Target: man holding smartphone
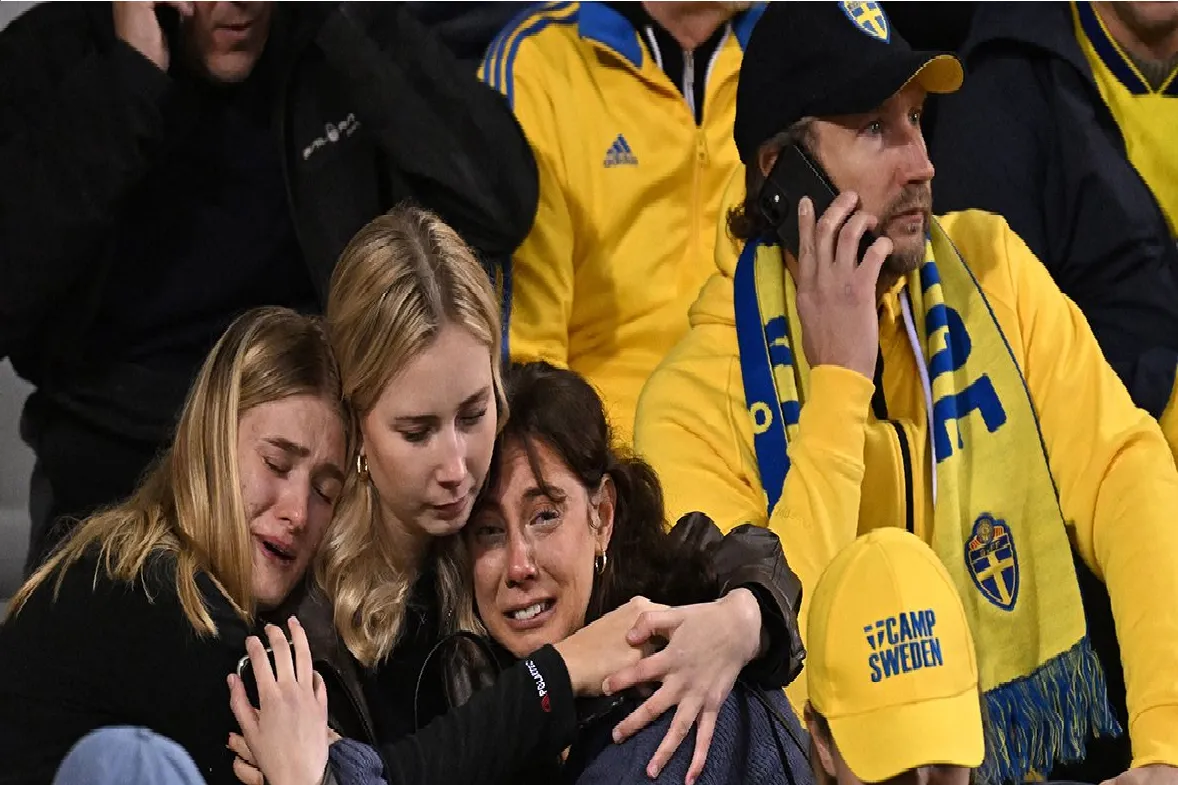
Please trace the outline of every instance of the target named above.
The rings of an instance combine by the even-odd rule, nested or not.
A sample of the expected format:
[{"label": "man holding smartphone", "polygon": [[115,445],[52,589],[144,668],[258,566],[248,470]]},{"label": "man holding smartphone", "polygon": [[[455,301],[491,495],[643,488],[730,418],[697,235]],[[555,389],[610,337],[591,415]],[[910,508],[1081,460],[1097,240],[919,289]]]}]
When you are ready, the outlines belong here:
[{"label": "man holding smartphone", "polygon": [[[718,268],[692,309],[692,330],[656,371],[640,398],[635,447],[659,470],[671,515],[701,509],[726,529],[749,521],[775,530],[807,590],[838,551],[858,535],[882,526],[905,527],[931,544],[955,582],[976,639],[988,737],[982,782],[1021,781],[1084,759],[1089,739],[1120,732],[1120,712],[1133,743],[1133,769],[1103,772],[1123,785],[1178,783],[1178,526],[1178,472],[1156,421],[1134,406],[1082,317],[1017,235],[997,216],[977,211],[931,216],[933,174],[919,124],[926,93],[955,91],[962,79],[960,64],[942,53],[911,51],[876,3],[772,4],[753,33],[742,65],[734,136],[747,172],[727,201],[734,207],[717,243]],[[1108,585],[1127,684],[1127,713],[1111,705],[1079,592],[1072,551]],[[883,655],[878,683],[921,664],[908,655],[922,639],[919,627],[882,620],[863,634]],[[805,705],[804,688],[794,683],[793,705]],[[744,243],[736,264],[727,261],[737,240]]]},{"label": "man holding smartphone", "polygon": [[83,517],[128,495],[161,446],[169,441],[174,418],[200,362],[234,316],[256,305],[280,305],[311,313],[321,310],[337,256],[352,235],[368,221],[406,199],[437,212],[491,262],[509,256],[530,229],[538,196],[534,157],[503,98],[483,84],[399,4],[120,2],[36,5],[0,32],[0,338],[0,355],[37,388],[22,412],[22,434],[36,452],[29,568],[65,533],[49,525]]}]

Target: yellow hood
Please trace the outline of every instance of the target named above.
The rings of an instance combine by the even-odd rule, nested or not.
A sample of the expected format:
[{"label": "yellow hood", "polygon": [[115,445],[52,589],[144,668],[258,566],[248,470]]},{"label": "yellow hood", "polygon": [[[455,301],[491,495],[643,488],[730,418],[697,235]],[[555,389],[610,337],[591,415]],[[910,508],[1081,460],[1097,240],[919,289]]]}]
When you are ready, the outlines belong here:
[{"label": "yellow hood", "polygon": [[735,327],[733,307],[733,283],[737,262],[744,243],[732,237],[728,230],[727,217],[731,209],[741,204],[745,197],[745,167],[738,167],[727,185],[721,202],[720,217],[717,227],[714,256],[717,272],[707,280],[689,311],[689,319],[692,326],[703,324],[720,324]]}]

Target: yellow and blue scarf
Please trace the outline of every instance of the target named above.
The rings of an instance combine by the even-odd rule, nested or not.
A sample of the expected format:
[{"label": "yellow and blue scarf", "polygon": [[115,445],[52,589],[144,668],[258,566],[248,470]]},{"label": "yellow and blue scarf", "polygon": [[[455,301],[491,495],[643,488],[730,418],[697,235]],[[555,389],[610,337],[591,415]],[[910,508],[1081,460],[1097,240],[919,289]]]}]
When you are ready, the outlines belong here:
[{"label": "yellow and blue scarf", "polygon": [[[1013,353],[977,280],[934,218],[922,266],[908,277],[907,288],[933,394],[932,438],[937,491],[931,544],[952,576],[966,609],[977,646],[980,686],[984,696],[987,755],[979,776],[986,783],[1021,782],[1035,773],[1046,774],[1057,764],[1082,760],[1087,737],[1122,732],[1108,705],[1103,670],[1090,646],[1068,536],[1032,400]],[[792,279],[785,273],[780,248],[755,242],[747,243],[735,272],[735,313],[745,395],[753,425],[756,457],[770,515],[780,497],[789,468],[788,445],[795,435],[809,380],[809,365],[793,353],[802,343]],[[891,424],[872,420],[867,428],[891,428]]]}]

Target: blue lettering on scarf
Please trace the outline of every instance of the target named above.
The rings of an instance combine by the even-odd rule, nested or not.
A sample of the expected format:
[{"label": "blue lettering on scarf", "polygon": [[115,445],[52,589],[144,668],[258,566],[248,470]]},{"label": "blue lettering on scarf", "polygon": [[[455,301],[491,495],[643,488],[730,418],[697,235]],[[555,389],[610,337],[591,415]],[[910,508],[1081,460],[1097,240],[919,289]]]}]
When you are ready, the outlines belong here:
[{"label": "blue lettering on scarf", "polygon": [[793,366],[792,353],[788,344],[788,327],[786,319],[781,315],[768,321],[765,326],[765,338],[767,343],[771,366],[775,367],[782,366]]},{"label": "blue lettering on scarf", "polygon": [[[1007,416],[992,381],[987,374],[982,374],[961,391],[940,396],[933,404],[933,438],[938,464],[954,453],[954,445],[949,435],[948,422],[960,420],[976,410],[980,414],[988,431],[992,434],[1007,422]],[[930,383],[934,384],[940,376],[960,370],[965,364],[972,350],[972,343],[963,321],[955,309],[942,304],[938,304],[929,309],[926,321],[926,331],[931,338],[938,330],[945,330],[945,346],[929,360]],[[958,430],[957,448],[964,449],[964,443]]]}]

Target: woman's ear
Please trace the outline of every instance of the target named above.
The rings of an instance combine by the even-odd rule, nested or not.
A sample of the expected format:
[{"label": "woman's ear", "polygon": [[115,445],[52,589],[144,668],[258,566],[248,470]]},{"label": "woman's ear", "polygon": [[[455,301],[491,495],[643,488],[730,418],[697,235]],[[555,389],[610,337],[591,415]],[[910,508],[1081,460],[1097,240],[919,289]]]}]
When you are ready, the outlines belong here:
[{"label": "woman's ear", "polygon": [[596,537],[600,546],[600,550],[603,554],[608,548],[612,535],[617,499],[616,485],[611,476],[607,474],[602,479],[597,490],[590,499],[590,503],[593,510],[593,519]]},{"label": "woman's ear", "polygon": [[832,780],[837,779],[837,771],[835,763],[834,741],[826,732],[826,726],[820,723],[811,704],[808,701],[803,712],[812,744],[812,750],[822,771]]}]

